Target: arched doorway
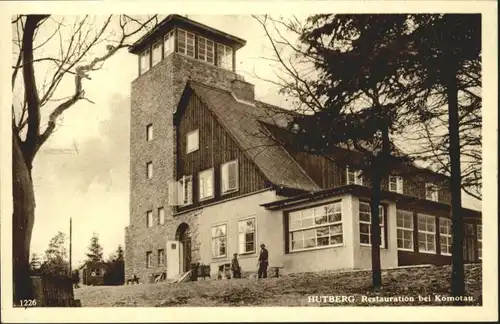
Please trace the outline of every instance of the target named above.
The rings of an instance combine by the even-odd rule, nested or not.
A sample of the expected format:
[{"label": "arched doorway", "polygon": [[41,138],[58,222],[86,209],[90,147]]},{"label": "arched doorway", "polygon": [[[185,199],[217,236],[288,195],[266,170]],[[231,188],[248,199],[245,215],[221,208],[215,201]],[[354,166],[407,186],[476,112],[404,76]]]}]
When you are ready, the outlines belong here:
[{"label": "arched doorway", "polygon": [[181,273],[189,271],[191,262],[191,235],[189,225],[185,223],[183,223],[178,226],[175,237],[176,241],[179,241],[181,245],[180,264],[180,271]]}]

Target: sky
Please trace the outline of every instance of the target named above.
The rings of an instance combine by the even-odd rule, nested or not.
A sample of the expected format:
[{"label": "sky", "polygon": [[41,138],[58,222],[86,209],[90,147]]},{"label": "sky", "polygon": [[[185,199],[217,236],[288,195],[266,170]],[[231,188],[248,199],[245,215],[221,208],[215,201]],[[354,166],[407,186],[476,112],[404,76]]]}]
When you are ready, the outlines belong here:
[{"label": "sky", "polygon": [[[123,50],[106,62],[102,70],[91,73],[92,80],[84,82],[86,96],[94,102],[81,101],[65,112],[58,128],[36,157],[33,173],[36,199],[36,216],[32,240],[32,253],[43,253],[52,237],[59,231],[69,234],[69,221],[71,216],[73,224],[73,265],[77,265],[84,259],[92,234],[97,233],[106,257],[116,250],[118,244],[124,244],[125,227],[129,224],[129,129],[130,107],[130,84],[137,76],[137,57]],[[269,44],[261,26],[251,16],[215,16],[189,15],[189,18],[247,40],[247,45],[237,52],[236,71],[255,85],[256,97],[260,100],[283,106],[286,98],[279,96],[276,87],[257,78],[255,74],[264,79],[276,79],[270,61],[260,58],[273,56]],[[71,95],[73,85],[71,79],[61,86],[60,94]],[[481,205],[467,197],[464,197],[464,206],[477,209]],[[51,33],[49,29],[41,31],[43,36]]]}]

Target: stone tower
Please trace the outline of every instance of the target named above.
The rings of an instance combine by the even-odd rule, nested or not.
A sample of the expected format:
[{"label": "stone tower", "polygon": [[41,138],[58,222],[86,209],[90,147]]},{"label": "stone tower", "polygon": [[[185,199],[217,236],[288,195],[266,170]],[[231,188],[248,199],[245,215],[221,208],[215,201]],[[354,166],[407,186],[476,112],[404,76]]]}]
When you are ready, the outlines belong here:
[{"label": "stone tower", "polygon": [[169,15],[156,28],[145,35],[132,46],[129,51],[138,57],[138,77],[132,81],[131,94],[130,149],[130,221],[125,234],[125,274],[128,279],[135,274],[145,283],[150,274],[167,272],[164,248],[168,240],[174,238],[180,224],[185,223],[189,225],[191,240],[191,260],[196,262],[199,243],[196,239],[196,215],[175,216],[173,207],[169,205],[168,182],[175,179],[175,132],[173,122],[173,115],[188,79],[230,90],[233,79],[239,80],[239,84],[246,84],[241,76],[234,72],[236,51],[245,45],[246,41],[212,28],[179,15]]}]

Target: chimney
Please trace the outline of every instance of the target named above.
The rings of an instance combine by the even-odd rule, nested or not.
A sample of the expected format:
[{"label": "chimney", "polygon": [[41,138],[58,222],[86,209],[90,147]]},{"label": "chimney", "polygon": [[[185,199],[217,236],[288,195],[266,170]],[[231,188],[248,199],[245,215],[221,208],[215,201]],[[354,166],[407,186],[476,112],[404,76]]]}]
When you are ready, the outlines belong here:
[{"label": "chimney", "polygon": [[255,99],[254,85],[245,81],[244,81],[242,77],[237,78],[232,81],[231,84],[232,91],[237,100],[245,101],[250,103],[254,103]]}]

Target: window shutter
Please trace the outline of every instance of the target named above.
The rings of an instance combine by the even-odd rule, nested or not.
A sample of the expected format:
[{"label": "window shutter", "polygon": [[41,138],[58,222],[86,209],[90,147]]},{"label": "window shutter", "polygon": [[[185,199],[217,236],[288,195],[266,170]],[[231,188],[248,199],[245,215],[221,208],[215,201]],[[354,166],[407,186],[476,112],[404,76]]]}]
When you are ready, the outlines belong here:
[{"label": "window shutter", "polygon": [[237,180],[238,182],[237,162],[233,163],[230,163],[228,166],[228,189],[233,190],[231,189],[236,189],[238,185]]},{"label": "window shutter", "polygon": [[222,165],[221,175],[222,179],[222,192],[226,192],[228,189],[228,164],[223,164],[225,165]]},{"label": "window shutter", "polygon": [[178,206],[179,204],[179,184],[177,181],[169,180],[168,183],[168,201],[170,206]]},{"label": "window shutter", "polygon": [[185,179],[184,185],[188,187],[186,188],[187,196],[187,200],[185,200],[185,203],[191,204],[193,200],[192,199],[193,186],[192,179],[193,178],[189,177]]}]

